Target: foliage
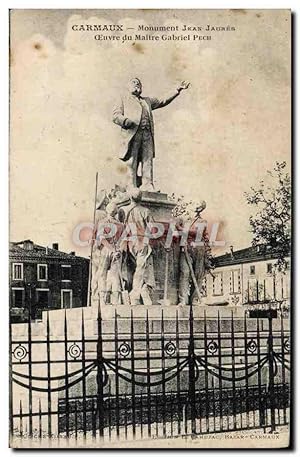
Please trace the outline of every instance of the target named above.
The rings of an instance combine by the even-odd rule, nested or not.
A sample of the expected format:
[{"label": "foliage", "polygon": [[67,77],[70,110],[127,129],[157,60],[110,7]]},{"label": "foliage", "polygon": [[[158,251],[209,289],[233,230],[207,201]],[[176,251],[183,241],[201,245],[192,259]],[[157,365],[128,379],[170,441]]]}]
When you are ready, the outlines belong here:
[{"label": "foliage", "polygon": [[190,200],[186,201],[184,196],[182,195],[178,197],[173,192],[170,197],[169,197],[172,202],[176,203],[176,205],[173,210],[172,213],[173,217],[178,218],[183,217],[184,219],[191,220],[195,218],[195,209],[200,205],[195,202],[196,201]]},{"label": "foliage", "polygon": [[251,188],[250,192],[245,192],[247,203],[258,209],[255,215],[251,215],[249,221],[253,237],[252,246],[263,245],[276,255],[277,261],[276,265],[279,270],[284,271],[286,267],[285,257],[290,254],[291,240],[291,180],[289,175],[286,171],[286,162],[277,162],[272,172],[268,171],[272,184],[267,186],[262,180],[258,189]]}]

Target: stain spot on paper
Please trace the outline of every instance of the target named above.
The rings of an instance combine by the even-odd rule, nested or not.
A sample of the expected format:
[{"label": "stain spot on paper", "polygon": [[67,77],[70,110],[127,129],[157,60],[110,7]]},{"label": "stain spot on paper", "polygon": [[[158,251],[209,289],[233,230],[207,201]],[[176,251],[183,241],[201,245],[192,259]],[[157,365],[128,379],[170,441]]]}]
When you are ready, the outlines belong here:
[{"label": "stain spot on paper", "polygon": [[132,43],[133,49],[137,52],[143,54],[144,54],[144,49],[142,45],[138,43],[134,43],[136,42]]},{"label": "stain spot on paper", "polygon": [[126,174],[127,170],[127,169],[126,165],[118,165],[117,169],[118,173],[122,174]]}]

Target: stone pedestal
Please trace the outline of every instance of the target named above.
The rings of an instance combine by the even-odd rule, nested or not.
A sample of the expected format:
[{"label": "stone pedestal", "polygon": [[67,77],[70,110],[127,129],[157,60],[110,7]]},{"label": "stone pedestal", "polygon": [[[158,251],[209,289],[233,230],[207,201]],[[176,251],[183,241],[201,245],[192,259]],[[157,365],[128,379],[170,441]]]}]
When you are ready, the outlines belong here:
[{"label": "stone pedestal", "polygon": [[168,200],[168,195],[164,193],[156,192],[142,192],[141,205],[149,209],[154,220],[158,222],[169,222],[172,217],[172,211],[176,204]]},{"label": "stone pedestal", "polygon": [[[178,302],[178,291],[177,291],[179,276],[179,246],[172,246],[172,249],[168,253],[164,247],[164,241],[153,244],[153,259],[156,284],[156,288],[153,292],[153,304],[163,303],[165,285],[167,282],[167,293],[166,297],[170,305],[176,305]],[[143,192],[141,201],[142,205],[148,208],[154,221],[169,224],[172,217],[172,211],[176,205],[175,203],[168,200],[167,194],[155,192]]]}]

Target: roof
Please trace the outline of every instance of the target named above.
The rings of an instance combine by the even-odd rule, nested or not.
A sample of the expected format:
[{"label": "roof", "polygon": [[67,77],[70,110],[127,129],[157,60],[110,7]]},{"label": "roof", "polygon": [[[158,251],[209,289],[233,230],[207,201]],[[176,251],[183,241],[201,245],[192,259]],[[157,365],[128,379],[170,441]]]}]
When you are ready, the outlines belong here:
[{"label": "roof", "polygon": [[30,240],[26,240],[18,242],[10,242],[9,247],[9,258],[16,258],[24,260],[26,259],[31,260],[40,260],[44,261],[49,260],[63,260],[75,263],[79,261],[87,261],[86,257],[77,256],[73,253],[66,253],[52,248],[46,247],[36,244]]},{"label": "roof", "polygon": [[242,249],[228,253],[222,255],[214,258],[214,263],[216,267],[221,266],[233,265],[237,264],[246,263],[257,261],[270,260],[274,260],[278,258],[278,252],[273,250],[269,247],[260,245],[261,246],[253,246]]}]

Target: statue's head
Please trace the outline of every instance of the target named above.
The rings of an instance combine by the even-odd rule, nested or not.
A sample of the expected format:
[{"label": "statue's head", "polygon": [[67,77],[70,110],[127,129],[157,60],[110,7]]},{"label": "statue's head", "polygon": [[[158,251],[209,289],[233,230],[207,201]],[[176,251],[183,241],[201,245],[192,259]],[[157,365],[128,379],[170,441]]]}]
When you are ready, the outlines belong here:
[{"label": "statue's head", "polygon": [[142,91],[142,85],[141,81],[137,78],[134,78],[129,81],[129,83],[128,88],[130,93],[136,96],[137,96],[141,95]]},{"label": "statue's head", "polygon": [[111,203],[110,201],[106,207],[106,212],[109,216],[114,217],[115,217],[118,211],[118,207],[117,207],[116,203],[111,201]]},{"label": "statue's head", "polygon": [[206,202],[204,201],[200,202],[200,206],[199,204],[195,209],[196,216],[197,214],[198,216],[202,213],[201,212],[205,210],[206,206]]}]

